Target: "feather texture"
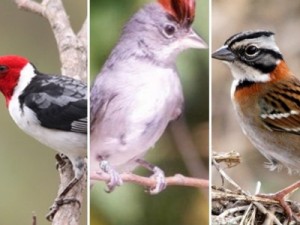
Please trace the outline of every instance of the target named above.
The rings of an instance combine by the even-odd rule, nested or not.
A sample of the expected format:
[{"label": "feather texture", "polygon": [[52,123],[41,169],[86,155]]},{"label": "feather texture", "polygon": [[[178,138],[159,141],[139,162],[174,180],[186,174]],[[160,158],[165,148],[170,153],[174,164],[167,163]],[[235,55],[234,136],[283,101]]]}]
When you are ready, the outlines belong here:
[{"label": "feather texture", "polygon": [[178,23],[190,26],[194,20],[195,14],[195,0],[158,0],[158,1],[164,8]]},{"label": "feather texture", "polygon": [[265,125],[267,127],[271,130],[281,131],[293,133],[300,134],[300,84],[299,80],[294,77],[289,77],[289,79],[283,79],[272,86],[268,92],[260,99],[259,104],[261,113],[260,117]]}]

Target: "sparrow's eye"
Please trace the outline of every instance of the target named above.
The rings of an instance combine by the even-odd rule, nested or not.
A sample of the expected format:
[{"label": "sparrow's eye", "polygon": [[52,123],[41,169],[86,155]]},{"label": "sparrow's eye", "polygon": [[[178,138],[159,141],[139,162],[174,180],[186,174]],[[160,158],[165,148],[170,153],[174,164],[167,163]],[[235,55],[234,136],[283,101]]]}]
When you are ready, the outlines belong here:
[{"label": "sparrow's eye", "polygon": [[175,26],[171,24],[168,24],[164,26],[164,34],[167,35],[165,36],[169,38],[171,37],[175,34],[176,30],[176,27]]},{"label": "sparrow's eye", "polygon": [[257,46],[253,45],[248,45],[250,46],[247,46],[245,50],[245,54],[249,57],[251,57],[256,56],[259,52],[259,50]]},{"label": "sparrow's eye", "polygon": [[8,68],[8,67],[4,65],[0,65],[0,74],[3,73],[7,72]]}]

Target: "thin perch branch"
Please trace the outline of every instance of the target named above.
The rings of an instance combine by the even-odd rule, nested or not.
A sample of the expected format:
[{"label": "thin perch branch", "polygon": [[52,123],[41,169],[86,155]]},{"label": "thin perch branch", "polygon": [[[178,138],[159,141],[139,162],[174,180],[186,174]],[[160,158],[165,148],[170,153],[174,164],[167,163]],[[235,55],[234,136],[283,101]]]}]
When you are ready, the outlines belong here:
[{"label": "thin perch branch", "polygon": [[[166,177],[166,185],[169,186],[184,186],[200,188],[205,188],[207,189],[209,185],[209,181],[204,179],[192,178],[184,176],[180,174],[176,174],[176,175],[170,177]],[[155,179],[147,177],[144,177],[130,173],[124,173],[120,175],[123,182],[134,183],[142,186],[147,187],[150,189],[155,187],[156,183]],[[90,179],[94,181],[103,181],[108,182],[110,179],[110,175],[106,173],[102,172],[100,173],[94,173],[90,174]]]}]

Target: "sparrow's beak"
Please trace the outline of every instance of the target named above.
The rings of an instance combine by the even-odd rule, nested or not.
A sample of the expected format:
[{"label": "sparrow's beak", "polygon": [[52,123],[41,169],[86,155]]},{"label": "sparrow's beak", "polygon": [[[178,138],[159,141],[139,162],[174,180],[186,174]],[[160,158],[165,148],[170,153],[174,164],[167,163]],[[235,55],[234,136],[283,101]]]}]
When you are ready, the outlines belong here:
[{"label": "sparrow's beak", "polygon": [[232,62],[234,61],[236,57],[234,53],[229,49],[227,45],[226,45],[224,46],[223,46],[217,50],[212,54],[212,58],[213,58],[224,61]]},{"label": "sparrow's beak", "polygon": [[204,40],[192,29],[190,29],[190,31],[186,37],[184,39],[182,44],[187,48],[191,48],[202,49],[208,48],[208,46]]}]

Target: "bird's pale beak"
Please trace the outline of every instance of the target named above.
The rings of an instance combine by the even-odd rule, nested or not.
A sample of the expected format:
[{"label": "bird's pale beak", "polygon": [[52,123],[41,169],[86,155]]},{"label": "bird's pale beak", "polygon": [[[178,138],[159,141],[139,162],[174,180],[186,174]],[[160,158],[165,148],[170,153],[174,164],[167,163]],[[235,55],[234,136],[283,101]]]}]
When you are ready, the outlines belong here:
[{"label": "bird's pale beak", "polygon": [[213,58],[224,61],[232,62],[234,61],[236,57],[232,51],[227,47],[229,46],[223,46],[217,50],[212,54],[212,58]]},{"label": "bird's pale beak", "polygon": [[192,28],[186,37],[183,41],[183,45],[187,47],[185,48],[192,48],[203,49],[208,48],[208,46],[204,40],[203,40]]}]

